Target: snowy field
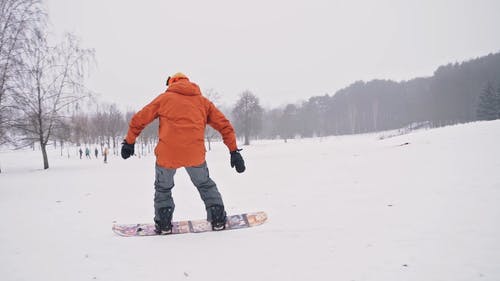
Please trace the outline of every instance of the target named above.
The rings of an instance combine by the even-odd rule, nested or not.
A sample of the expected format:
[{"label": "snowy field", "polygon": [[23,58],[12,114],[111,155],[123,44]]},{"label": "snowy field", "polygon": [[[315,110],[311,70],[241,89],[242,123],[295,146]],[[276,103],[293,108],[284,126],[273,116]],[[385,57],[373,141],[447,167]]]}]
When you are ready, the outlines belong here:
[{"label": "snowy field", "polygon": [[[52,151],[49,170],[42,170],[41,152],[30,151],[0,152],[0,220],[0,280],[108,280],[112,281],[183,280],[350,280],[417,281],[441,280],[445,281],[500,280],[500,121],[467,124],[429,130],[381,140],[377,134],[284,141],[256,141],[242,152],[247,164],[247,171],[240,175],[229,167],[229,155],[225,147],[219,143],[206,155],[211,175],[219,186],[229,213],[264,210],[268,213],[269,221],[260,227],[225,232],[153,237],[118,237],[110,230],[113,223],[151,222],[153,214],[154,157],[123,159],[111,156],[107,165],[100,159],[78,159],[73,151],[70,159],[59,156],[59,151]],[[184,170],[178,170],[173,194],[177,206],[174,219],[203,218],[205,214],[202,202]]]}]

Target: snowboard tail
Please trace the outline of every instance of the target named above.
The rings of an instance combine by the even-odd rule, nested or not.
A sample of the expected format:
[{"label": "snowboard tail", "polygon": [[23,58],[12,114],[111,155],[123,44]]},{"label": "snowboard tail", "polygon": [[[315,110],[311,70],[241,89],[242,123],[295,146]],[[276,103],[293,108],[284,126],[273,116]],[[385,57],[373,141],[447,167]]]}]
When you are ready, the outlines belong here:
[{"label": "snowboard tail", "polygon": [[[251,227],[263,224],[267,219],[267,214],[264,212],[254,212],[250,213],[245,213],[227,216],[226,230],[245,228]],[[112,230],[118,235],[127,237],[134,236],[149,236],[160,235],[155,232],[155,225],[151,223],[140,223],[138,224],[113,224]],[[172,222],[172,234],[195,233],[199,233],[213,231],[212,228],[211,223],[206,220],[199,219],[201,220],[189,220]]]}]

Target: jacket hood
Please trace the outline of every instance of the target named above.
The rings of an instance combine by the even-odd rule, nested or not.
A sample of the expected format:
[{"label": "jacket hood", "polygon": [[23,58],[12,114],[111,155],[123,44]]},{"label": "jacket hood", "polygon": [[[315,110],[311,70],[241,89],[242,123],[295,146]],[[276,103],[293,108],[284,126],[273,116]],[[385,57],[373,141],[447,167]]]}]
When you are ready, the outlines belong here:
[{"label": "jacket hood", "polygon": [[191,83],[187,77],[185,78],[179,79],[171,84],[167,89],[167,92],[174,92],[182,95],[193,96],[197,95],[201,95],[201,91],[198,85],[192,82]]}]

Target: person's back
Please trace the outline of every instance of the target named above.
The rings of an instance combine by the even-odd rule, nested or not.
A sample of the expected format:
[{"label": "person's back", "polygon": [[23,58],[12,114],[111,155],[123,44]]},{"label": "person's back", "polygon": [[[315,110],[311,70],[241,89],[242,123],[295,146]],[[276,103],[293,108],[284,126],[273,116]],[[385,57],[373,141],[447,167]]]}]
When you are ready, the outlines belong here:
[{"label": "person's back", "polygon": [[198,85],[183,78],[170,85],[166,92],[159,96],[132,118],[126,140],[128,144],[135,142],[135,138],[149,122],[158,117],[160,122],[159,135],[159,141],[155,151],[158,165],[168,168],[175,168],[199,165],[205,161],[204,133],[207,122],[222,134],[225,143],[231,151],[237,150],[236,141],[233,128],[225,117],[209,100],[202,96]]}]

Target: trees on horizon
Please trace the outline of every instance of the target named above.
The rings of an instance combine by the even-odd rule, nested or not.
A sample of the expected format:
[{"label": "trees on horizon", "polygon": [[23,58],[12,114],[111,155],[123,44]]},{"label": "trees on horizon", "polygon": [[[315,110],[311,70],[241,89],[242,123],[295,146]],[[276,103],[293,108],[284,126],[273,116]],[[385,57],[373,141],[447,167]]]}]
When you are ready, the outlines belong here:
[{"label": "trees on horizon", "polygon": [[[249,144],[251,138],[264,139],[281,138],[286,141],[296,137],[308,137],[363,133],[402,128],[411,124],[425,122],[433,126],[439,126],[456,123],[499,118],[492,115],[484,116],[495,108],[492,101],[500,86],[500,53],[460,64],[450,65],[439,68],[433,77],[413,79],[409,81],[397,82],[385,80],[375,80],[367,82],[358,81],[332,95],[314,96],[305,101],[276,108],[263,109],[257,96],[250,91],[243,91],[237,103],[230,107],[223,106],[236,129],[238,137],[242,138],[243,143]],[[112,148],[117,148],[125,134],[133,112],[121,112],[116,104],[96,104],[96,110],[83,111],[76,106],[70,118],[64,118],[64,122],[59,122],[52,139],[60,143],[87,144],[94,143]],[[158,124],[154,123],[144,131],[139,140],[149,152],[156,141]],[[213,88],[203,92],[214,102],[220,104],[221,97]],[[207,128],[205,139],[210,142],[219,139],[218,133]],[[467,77],[469,82],[461,85]]]}]

